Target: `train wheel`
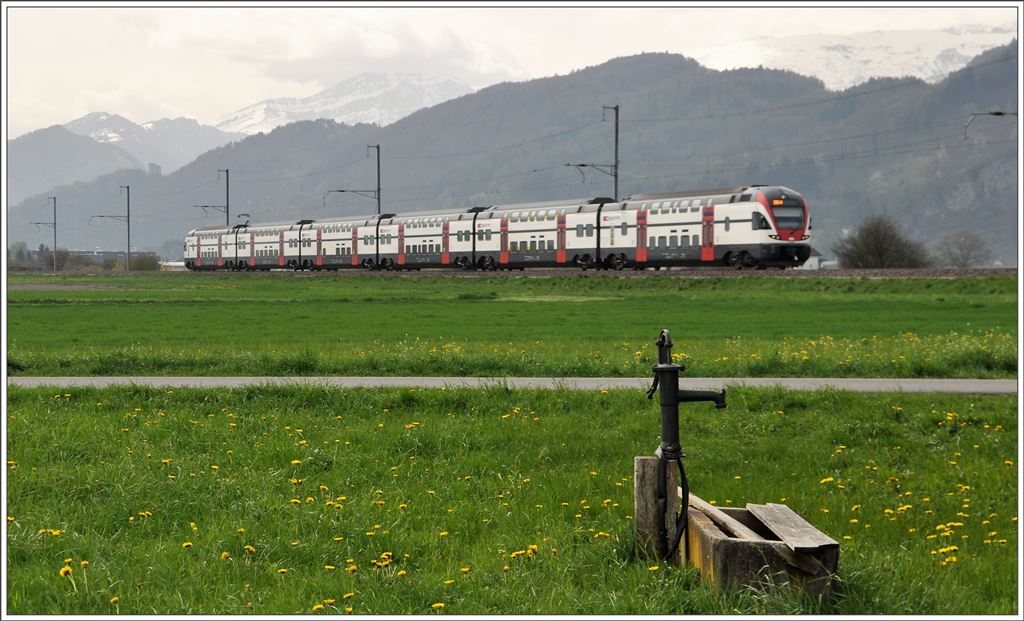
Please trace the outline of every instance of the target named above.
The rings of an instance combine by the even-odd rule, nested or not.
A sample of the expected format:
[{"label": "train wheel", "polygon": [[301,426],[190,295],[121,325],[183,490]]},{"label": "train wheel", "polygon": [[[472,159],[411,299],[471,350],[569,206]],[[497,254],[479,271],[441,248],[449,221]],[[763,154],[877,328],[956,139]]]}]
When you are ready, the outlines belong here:
[{"label": "train wheel", "polygon": [[493,256],[489,255],[481,258],[480,263],[481,269],[489,271],[493,271],[497,268]]},{"label": "train wheel", "polygon": [[609,261],[608,265],[610,268],[618,271],[624,269],[627,262],[627,258],[622,254],[614,254],[609,257]]}]

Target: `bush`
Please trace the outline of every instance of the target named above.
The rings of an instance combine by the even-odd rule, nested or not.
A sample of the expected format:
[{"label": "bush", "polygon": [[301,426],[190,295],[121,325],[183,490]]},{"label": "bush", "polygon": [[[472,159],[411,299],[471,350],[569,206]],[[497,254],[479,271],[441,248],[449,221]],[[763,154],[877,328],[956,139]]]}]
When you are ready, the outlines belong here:
[{"label": "bush", "polygon": [[896,222],[887,216],[872,216],[865,220],[849,235],[842,238],[833,249],[841,268],[912,268],[927,267],[932,263],[925,245],[905,237]]}]

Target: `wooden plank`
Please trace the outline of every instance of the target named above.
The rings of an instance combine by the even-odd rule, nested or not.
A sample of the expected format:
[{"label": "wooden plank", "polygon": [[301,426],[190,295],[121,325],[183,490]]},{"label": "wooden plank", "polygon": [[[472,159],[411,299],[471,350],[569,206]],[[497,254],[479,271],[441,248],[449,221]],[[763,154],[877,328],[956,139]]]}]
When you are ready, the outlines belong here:
[{"label": "wooden plank", "polygon": [[[689,497],[689,505],[701,511],[718,526],[731,535],[739,539],[754,540],[763,540],[765,539],[734,518],[726,514],[716,507],[708,503],[690,492]],[[682,489],[677,487],[677,496],[682,498]]]},{"label": "wooden plank", "polygon": [[766,504],[748,504],[747,509],[792,550],[799,552],[807,552],[829,547],[838,547],[838,543],[827,535],[816,528],[792,510],[788,506],[774,503]]},{"label": "wooden plank", "polygon": [[[651,456],[635,456],[634,496],[635,502],[634,529],[640,546],[650,558],[659,558],[658,547],[658,537],[659,523],[662,517],[657,505],[657,491],[659,458]],[[679,510],[677,498],[669,491],[678,485],[679,472],[677,462],[669,461],[667,470],[668,478],[667,489],[665,524],[669,542],[674,542],[676,533],[676,516]],[[680,548],[670,562],[680,565],[686,557],[684,552],[685,542],[681,542]]]}]

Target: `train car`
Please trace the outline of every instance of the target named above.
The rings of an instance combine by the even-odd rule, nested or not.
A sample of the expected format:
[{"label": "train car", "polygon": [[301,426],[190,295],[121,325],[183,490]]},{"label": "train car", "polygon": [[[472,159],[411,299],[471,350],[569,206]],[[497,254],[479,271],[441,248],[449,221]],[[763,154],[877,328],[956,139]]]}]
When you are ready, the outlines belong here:
[{"label": "train car", "polygon": [[262,270],[278,268],[305,270],[356,268],[392,270],[451,267],[488,270],[572,266],[584,269],[658,268],[676,266],[732,266],[738,268],[797,267],[810,258],[810,213],[804,196],[784,186],[751,186],[698,191],[631,195],[621,201],[600,197],[399,214],[193,229],[185,236],[184,261],[189,270]]}]

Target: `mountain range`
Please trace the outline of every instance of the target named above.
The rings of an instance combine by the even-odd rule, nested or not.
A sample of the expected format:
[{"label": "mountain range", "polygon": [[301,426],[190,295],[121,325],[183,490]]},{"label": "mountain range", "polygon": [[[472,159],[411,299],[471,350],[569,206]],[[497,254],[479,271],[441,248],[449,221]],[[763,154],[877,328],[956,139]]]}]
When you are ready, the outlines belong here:
[{"label": "mountain range", "polygon": [[[396,212],[612,194],[611,179],[594,168],[566,166],[575,163],[609,164],[613,158],[613,123],[603,106],[620,105],[620,194],[757,184],[786,185],[806,195],[814,215],[814,245],[826,254],[844,230],[877,212],[892,215],[914,238],[932,244],[951,231],[978,232],[1003,264],[1016,264],[1018,226],[1017,138],[1015,117],[978,116],[965,139],[964,125],[970,114],[994,108],[1016,111],[1019,65],[1015,42],[986,52],[934,85],[916,78],[876,79],[836,93],[820,80],[788,71],[759,68],[717,71],[675,54],[648,54],[619,58],[565,75],[493,86],[416,112],[386,126],[338,123],[327,119],[296,122],[210,150],[170,175],[152,175],[140,170],[119,171],[88,182],[56,188],[63,210],[59,216],[72,233],[61,246],[118,248],[124,246],[124,226],[88,224],[89,215],[123,209],[117,186],[132,185],[133,240],[141,248],[177,248],[189,228],[223,222],[222,214],[205,215],[193,205],[220,203],[225,188],[216,171],[230,168],[232,223],[243,212],[253,222],[374,213],[375,202],[354,194],[328,194],[328,190],[374,188],[376,168],[365,145],[381,144],[383,209]],[[47,242],[46,234],[29,225],[46,199],[40,194],[9,209],[9,241]]]},{"label": "mountain range", "polygon": [[173,172],[208,150],[245,137],[245,134],[225,132],[188,118],[165,119],[139,124],[116,114],[94,112],[66,123],[35,131],[8,141],[7,155],[10,168],[7,204],[17,203],[26,197],[60,185],[81,181],[87,181],[123,168],[143,168],[153,164],[162,173]]}]

